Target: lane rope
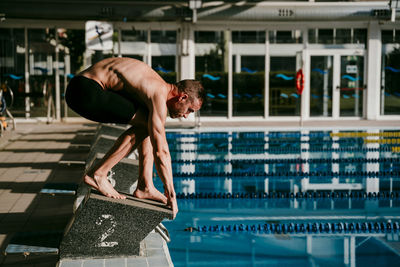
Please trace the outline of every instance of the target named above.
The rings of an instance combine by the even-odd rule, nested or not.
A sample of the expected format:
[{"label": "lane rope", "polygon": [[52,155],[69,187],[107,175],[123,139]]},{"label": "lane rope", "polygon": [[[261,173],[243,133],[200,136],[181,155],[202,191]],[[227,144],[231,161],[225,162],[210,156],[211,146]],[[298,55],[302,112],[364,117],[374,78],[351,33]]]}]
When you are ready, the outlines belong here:
[{"label": "lane rope", "polygon": [[400,200],[400,195],[399,191],[393,192],[386,191],[376,192],[366,192],[358,191],[356,192],[299,192],[295,193],[283,192],[275,192],[269,193],[261,192],[257,193],[255,192],[251,193],[237,192],[230,193],[214,192],[180,193],[177,193],[177,198],[180,199],[303,199],[308,200],[323,199],[338,200],[343,199],[366,200]]},{"label": "lane rope", "polygon": [[347,234],[370,234],[377,233],[375,234],[400,233],[400,227],[399,222],[366,222],[320,222],[298,223],[275,223],[253,224],[241,224],[219,225],[205,225],[196,227],[192,227],[192,230],[205,233],[209,232],[213,233],[222,232],[250,232],[254,233],[277,234]]}]

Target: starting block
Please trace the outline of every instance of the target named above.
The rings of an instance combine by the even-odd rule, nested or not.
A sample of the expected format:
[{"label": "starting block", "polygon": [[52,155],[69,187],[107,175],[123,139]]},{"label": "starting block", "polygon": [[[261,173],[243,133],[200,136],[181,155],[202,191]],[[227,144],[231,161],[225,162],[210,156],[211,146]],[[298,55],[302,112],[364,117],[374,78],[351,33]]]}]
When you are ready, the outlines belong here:
[{"label": "starting block", "polygon": [[93,158],[95,158],[98,153],[106,154],[114,144],[116,142],[117,138],[112,136],[106,135],[98,135],[95,140],[89,153],[87,159],[89,160],[85,163],[88,165]]},{"label": "starting block", "polygon": [[121,125],[105,124],[100,124],[97,129],[95,137],[96,140],[97,136],[104,135],[112,136],[114,137],[118,137],[125,131],[129,128],[125,125]]},{"label": "starting block", "polygon": [[[108,174],[108,178],[115,189],[119,192],[132,195],[137,186],[137,182],[139,171],[139,161],[134,159],[124,158],[113,167]],[[74,204],[74,210],[78,209],[80,204],[84,198],[89,192],[91,188],[85,184],[82,183],[77,190],[77,197]],[[99,161],[105,156],[101,153],[96,153],[92,161],[88,162],[88,168]]]},{"label": "starting block", "polygon": [[[132,194],[136,188],[137,181],[139,173],[139,161],[134,159],[124,158],[113,167],[108,174],[108,178],[111,182],[114,188],[119,192],[127,194]],[[103,158],[105,154],[98,153],[93,161],[91,165],[95,164]]]},{"label": "starting block", "polygon": [[165,218],[169,219],[173,218],[172,210],[165,205],[154,201],[135,198],[127,194],[124,200],[108,198],[92,190],[86,197],[75,213],[65,231],[60,247],[60,259],[98,258],[113,257],[122,257],[140,255],[140,249],[142,240],[160,224]]}]

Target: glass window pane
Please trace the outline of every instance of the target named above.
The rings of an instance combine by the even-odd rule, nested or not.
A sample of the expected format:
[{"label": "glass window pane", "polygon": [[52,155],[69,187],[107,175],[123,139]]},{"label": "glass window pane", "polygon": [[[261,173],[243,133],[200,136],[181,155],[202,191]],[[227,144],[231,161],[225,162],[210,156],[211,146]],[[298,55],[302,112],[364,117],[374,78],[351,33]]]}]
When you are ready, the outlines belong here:
[{"label": "glass window pane", "polygon": [[302,43],[302,35],[300,30],[293,30],[291,31],[269,31],[269,39],[270,43]]},{"label": "glass window pane", "polygon": [[310,93],[310,116],[321,116],[326,117],[332,115],[332,73],[333,56],[312,56],[311,59]]},{"label": "glass window pane", "polygon": [[244,56],[236,55],[234,61],[236,64],[240,64],[240,72],[234,73],[233,78],[233,116],[264,116],[264,101],[265,61],[265,56]]},{"label": "glass window pane", "polygon": [[195,31],[196,48],[195,69],[195,78],[203,83],[206,93],[206,98],[202,106],[200,113],[203,116],[228,116],[228,74],[227,53],[225,47],[224,32],[209,32]]},{"label": "glass window pane", "polygon": [[61,117],[76,117],[80,115],[71,110],[65,102],[65,98],[64,91],[68,83],[73,76],[82,70],[83,64],[84,53],[86,49],[85,38],[85,30],[67,29],[63,29],[59,28],[58,31],[58,35],[60,44],[69,49],[60,49],[59,54],[60,79],[61,97]]},{"label": "glass window pane", "polygon": [[340,91],[340,116],[353,116],[358,117],[362,116],[363,104],[363,94],[364,84],[363,80],[364,58],[361,56],[341,56]]},{"label": "glass window pane", "polygon": [[319,44],[328,44],[326,45],[335,44],[351,44],[366,45],[367,39],[367,29],[351,29],[353,28],[344,29],[339,28],[339,29],[308,29],[309,39],[309,43],[312,44],[318,43]]},{"label": "glass window pane", "polygon": [[49,103],[48,98],[49,94],[52,94],[55,86],[55,79],[53,67],[55,52],[55,34],[54,29],[28,29],[28,41],[30,54],[29,58],[30,76],[30,95],[31,117],[47,117],[47,106]]},{"label": "glass window pane", "polygon": [[0,28],[0,77],[1,85],[3,88],[7,86],[11,89],[14,95],[14,100],[11,107],[11,95],[7,93],[3,93],[9,109],[14,117],[25,117],[25,80],[24,76],[25,68],[25,52],[24,29],[12,29]]},{"label": "glass window pane", "polygon": [[395,43],[399,44],[400,42],[400,30],[395,30],[395,32],[394,43]]},{"label": "glass window pane", "polygon": [[333,44],[333,29],[318,29],[318,43],[325,44]]},{"label": "glass window pane", "polygon": [[351,29],[336,29],[336,33],[335,42],[337,44],[342,44],[351,43]]},{"label": "glass window pane", "polygon": [[145,59],[145,55],[147,55],[146,44],[147,46],[147,39],[148,31],[146,30],[122,30],[121,33],[121,53],[123,57],[128,57],[137,59],[142,61]]},{"label": "glass window pane", "polygon": [[216,31],[218,32],[212,31],[196,31],[195,34],[195,43],[221,43],[221,40],[223,40],[223,32]]},{"label": "glass window pane", "polygon": [[176,31],[151,31],[151,35],[152,45],[151,44],[152,52],[152,57],[151,64],[153,69],[157,71],[160,76],[167,82],[171,83],[175,83],[177,78],[176,67]]},{"label": "glass window pane", "polygon": [[358,44],[363,44],[365,45],[367,41],[367,29],[354,29],[354,38],[353,43]]},{"label": "glass window pane", "polygon": [[308,32],[308,41],[310,44],[314,44],[317,43],[317,37],[316,39],[317,31],[316,29],[309,29]]},{"label": "glass window pane", "polygon": [[121,41],[124,42],[141,42],[139,41],[146,42],[147,40],[147,30],[121,30]]},{"label": "glass window pane", "polygon": [[174,56],[167,55],[165,56],[153,56],[152,59],[152,63],[153,69],[157,71],[157,72],[166,82],[171,83],[175,83],[176,81],[175,61],[176,57]]},{"label": "glass window pane", "polygon": [[265,31],[232,31],[232,42],[235,43],[265,43]]},{"label": "glass window pane", "polygon": [[297,94],[295,85],[296,67],[296,57],[270,57],[270,74],[269,78],[270,82],[269,105],[269,116],[296,116],[300,115],[300,107],[301,99],[299,95]]},{"label": "glass window pane", "polygon": [[381,104],[381,115],[400,115],[400,86],[399,88],[400,80],[400,42],[396,41],[396,38],[398,38],[400,33],[398,30],[386,30],[382,32],[382,38],[384,43],[382,49],[382,75]]},{"label": "glass window pane", "polygon": [[393,43],[394,41],[394,30],[383,30],[382,33],[382,43],[384,44],[389,43]]},{"label": "glass window pane", "polygon": [[154,43],[176,43],[176,31],[153,31],[155,30],[151,31],[151,42]]}]

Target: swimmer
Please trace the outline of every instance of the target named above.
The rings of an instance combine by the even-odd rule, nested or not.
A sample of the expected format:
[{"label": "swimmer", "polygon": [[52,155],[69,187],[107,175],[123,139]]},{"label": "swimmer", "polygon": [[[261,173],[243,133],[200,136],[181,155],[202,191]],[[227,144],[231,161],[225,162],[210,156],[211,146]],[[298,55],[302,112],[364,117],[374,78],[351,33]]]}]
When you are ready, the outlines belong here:
[{"label": "swimmer", "polygon": [[[201,108],[205,95],[204,89],[199,81],[191,80],[184,80],[174,84],[167,83],[150,67],[143,62],[130,58],[108,58],[97,63],[75,76],[69,83],[65,95],[66,101],[70,108],[82,116],[90,120],[102,123],[115,123],[132,125],[117,140],[113,146],[99,163],[86,172],[83,178],[84,182],[108,197],[119,199],[126,198],[115,190],[107,178],[108,173],[112,167],[135,149],[139,151],[139,174],[137,188],[133,194],[137,198],[150,199],[165,203],[172,208],[174,219],[178,210],[172,174],[171,158],[165,133],[165,123],[168,112],[171,118],[187,117],[190,113],[197,111]],[[155,163],[156,170],[164,185],[164,194],[158,191],[153,184],[152,177],[153,163]]]}]

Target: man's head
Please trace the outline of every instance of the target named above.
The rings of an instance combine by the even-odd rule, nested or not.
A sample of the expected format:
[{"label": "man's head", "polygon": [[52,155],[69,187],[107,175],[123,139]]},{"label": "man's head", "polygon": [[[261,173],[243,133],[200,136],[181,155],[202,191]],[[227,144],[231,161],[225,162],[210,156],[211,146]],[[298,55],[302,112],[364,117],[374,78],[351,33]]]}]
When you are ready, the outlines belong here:
[{"label": "man's head", "polygon": [[168,109],[171,117],[173,118],[186,117],[191,113],[196,111],[200,109],[203,102],[205,98],[205,91],[202,85],[199,81],[193,80],[183,80],[175,84],[177,90],[176,94],[172,99],[167,102]]}]

